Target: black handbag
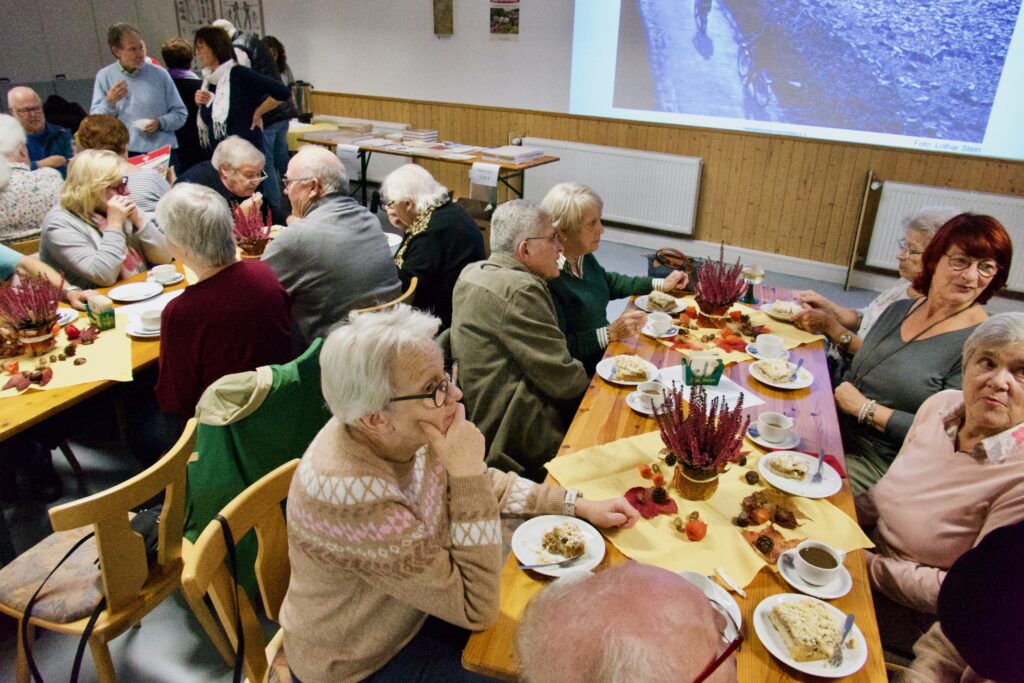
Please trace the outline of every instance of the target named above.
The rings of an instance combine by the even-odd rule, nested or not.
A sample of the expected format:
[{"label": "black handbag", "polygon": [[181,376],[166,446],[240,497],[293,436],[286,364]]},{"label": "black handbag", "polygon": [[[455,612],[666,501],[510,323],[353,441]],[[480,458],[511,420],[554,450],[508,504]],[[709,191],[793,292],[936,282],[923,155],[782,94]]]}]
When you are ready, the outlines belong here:
[{"label": "black handbag", "polygon": [[646,254],[648,265],[648,277],[657,278],[666,278],[674,271],[682,270],[689,275],[689,283],[686,289],[692,291],[696,282],[696,273],[695,262],[678,249],[666,247],[653,252]]}]

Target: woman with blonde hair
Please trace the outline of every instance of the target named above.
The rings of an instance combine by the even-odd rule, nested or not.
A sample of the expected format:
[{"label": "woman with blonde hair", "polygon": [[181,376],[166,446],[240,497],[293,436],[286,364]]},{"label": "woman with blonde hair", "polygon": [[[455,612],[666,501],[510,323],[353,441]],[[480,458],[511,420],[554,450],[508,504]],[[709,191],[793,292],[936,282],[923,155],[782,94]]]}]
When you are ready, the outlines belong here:
[{"label": "woman with blonde hair", "polygon": [[[163,174],[153,169],[141,167],[127,161],[128,155],[127,147],[129,138],[129,132],[123,123],[113,115],[100,114],[87,116],[83,119],[75,136],[77,148],[81,151],[91,149],[112,151],[126,161],[122,167],[128,179],[129,196],[143,212],[155,212],[157,202],[170,188],[170,184]],[[173,170],[170,170],[171,179],[173,183]]]},{"label": "woman with blonde hair", "polygon": [[128,197],[128,179],[123,170],[123,160],[111,151],[87,150],[77,155],[69,165],[67,178],[61,196],[60,204],[49,211],[43,221],[40,250],[41,260],[64,274],[70,284],[82,287],[109,286],[122,279],[144,271],[152,264],[169,263],[172,258],[163,235],[148,215],[140,211]]}]

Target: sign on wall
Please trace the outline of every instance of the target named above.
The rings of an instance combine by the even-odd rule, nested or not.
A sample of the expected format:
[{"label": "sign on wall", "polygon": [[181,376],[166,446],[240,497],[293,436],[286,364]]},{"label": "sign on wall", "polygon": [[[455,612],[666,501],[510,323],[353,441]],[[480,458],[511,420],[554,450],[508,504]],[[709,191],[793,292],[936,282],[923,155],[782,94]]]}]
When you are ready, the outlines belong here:
[{"label": "sign on wall", "polygon": [[262,36],[264,31],[262,0],[175,0],[179,35],[190,40],[198,28],[209,25],[215,20],[222,18],[229,20],[238,30]]}]

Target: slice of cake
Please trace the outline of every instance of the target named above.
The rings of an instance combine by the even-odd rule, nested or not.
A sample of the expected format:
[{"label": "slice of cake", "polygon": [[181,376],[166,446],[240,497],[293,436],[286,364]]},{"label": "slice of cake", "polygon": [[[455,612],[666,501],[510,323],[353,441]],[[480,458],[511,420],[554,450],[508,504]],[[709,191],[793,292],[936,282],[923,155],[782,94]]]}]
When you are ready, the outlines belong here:
[{"label": "slice of cake", "polygon": [[768,464],[770,469],[775,473],[783,477],[800,481],[804,480],[809,470],[806,460],[798,456],[786,453],[773,455]]},{"label": "slice of cake", "polygon": [[795,365],[783,359],[777,359],[761,360],[756,363],[759,370],[770,380],[776,382],[784,382],[788,381]]},{"label": "slice of cake", "polygon": [[648,380],[646,363],[639,357],[635,355],[620,355],[615,357],[615,369],[614,378],[617,381],[632,382],[642,382]]},{"label": "slice of cake", "polygon": [[803,309],[800,305],[792,301],[776,300],[771,306],[771,312],[781,317],[790,318],[798,314]]},{"label": "slice of cake", "polygon": [[673,312],[677,307],[677,302],[675,298],[668,294],[660,291],[652,291],[648,296],[648,308],[653,311]]},{"label": "slice of cake", "polygon": [[840,631],[832,615],[824,604],[810,599],[781,603],[773,607],[768,617],[786,646],[790,655],[795,661],[802,662],[827,659],[839,643]]},{"label": "slice of cake", "polygon": [[585,551],[585,538],[579,526],[572,522],[567,521],[562,523],[545,533],[542,538],[542,548],[549,552],[561,555],[568,559],[582,556]]}]

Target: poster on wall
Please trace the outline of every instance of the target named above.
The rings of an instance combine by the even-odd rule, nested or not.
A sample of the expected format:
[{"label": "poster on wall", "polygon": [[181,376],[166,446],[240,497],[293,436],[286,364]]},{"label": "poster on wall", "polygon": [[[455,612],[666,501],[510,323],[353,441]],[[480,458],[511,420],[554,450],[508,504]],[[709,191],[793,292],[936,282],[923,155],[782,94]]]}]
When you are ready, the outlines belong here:
[{"label": "poster on wall", "polygon": [[262,36],[264,31],[262,0],[175,0],[179,35],[190,40],[198,28],[209,25],[215,20],[221,18],[227,19],[237,28],[242,31]]},{"label": "poster on wall", "polygon": [[438,36],[450,36],[454,34],[453,21],[453,0],[433,0],[434,34]]},{"label": "poster on wall", "polygon": [[492,0],[490,7],[490,33],[501,35],[518,35],[520,22],[520,0]]}]

